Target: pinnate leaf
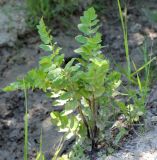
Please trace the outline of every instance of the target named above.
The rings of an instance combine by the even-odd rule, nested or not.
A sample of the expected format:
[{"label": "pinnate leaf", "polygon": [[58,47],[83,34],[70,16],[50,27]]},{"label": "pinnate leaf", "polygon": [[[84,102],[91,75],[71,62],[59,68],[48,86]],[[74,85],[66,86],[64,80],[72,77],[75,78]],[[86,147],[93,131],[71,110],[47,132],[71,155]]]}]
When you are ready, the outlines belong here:
[{"label": "pinnate leaf", "polygon": [[51,32],[46,30],[48,29],[47,28],[44,22],[43,18],[42,17],[39,23],[39,25],[37,25],[38,32],[40,36],[40,38],[44,44],[50,44],[52,41],[52,37],[49,33]]}]

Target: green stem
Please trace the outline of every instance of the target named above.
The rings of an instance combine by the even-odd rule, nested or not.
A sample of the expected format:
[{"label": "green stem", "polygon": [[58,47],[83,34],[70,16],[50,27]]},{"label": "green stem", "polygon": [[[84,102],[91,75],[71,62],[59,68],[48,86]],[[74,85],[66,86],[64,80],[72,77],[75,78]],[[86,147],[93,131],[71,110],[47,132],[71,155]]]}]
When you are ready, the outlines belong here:
[{"label": "green stem", "polygon": [[95,103],[95,98],[93,93],[92,98],[92,103],[93,113],[94,125],[92,131],[93,129],[93,138],[92,145],[92,149],[95,150],[97,146],[96,145],[97,141],[96,143],[95,137],[96,138],[98,133],[98,129],[96,124],[97,120],[97,116],[98,112],[97,107]]},{"label": "green stem", "polygon": [[98,108],[95,103],[95,98],[93,93],[92,95],[92,99],[90,100],[91,99],[87,99],[89,106],[91,110],[93,116],[93,120],[94,124],[91,128],[92,132],[91,131],[92,135],[91,139],[92,141],[92,150],[95,150],[97,147],[96,143],[97,143],[95,139],[96,138],[98,133],[98,129],[96,125],[98,110]]},{"label": "green stem", "polygon": [[25,108],[24,123],[24,160],[28,160],[28,108],[27,97],[27,93],[24,78],[23,81],[24,89],[25,103]]},{"label": "green stem", "polygon": [[[81,105],[78,106],[78,111],[81,117],[83,122],[87,129],[87,136],[90,140],[91,139],[90,128],[84,115],[81,108]],[[79,103],[80,103],[80,102],[79,101]]]}]

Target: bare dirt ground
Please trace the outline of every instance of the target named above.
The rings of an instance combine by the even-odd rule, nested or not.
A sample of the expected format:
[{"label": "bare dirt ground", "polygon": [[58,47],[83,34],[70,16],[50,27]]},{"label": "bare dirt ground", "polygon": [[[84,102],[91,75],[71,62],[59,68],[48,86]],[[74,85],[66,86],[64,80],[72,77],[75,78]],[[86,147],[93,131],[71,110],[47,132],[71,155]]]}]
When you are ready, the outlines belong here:
[{"label": "bare dirt ground", "polygon": [[[18,0],[8,1],[10,0],[0,0],[0,77],[0,88],[2,88],[11,82],[15,81],[17,76],[22,76],[31,68],[36,67],[40,56],[42,56],[47,53],[42,52],[38,47],[40,43],[38,35],[29,29],[26,22],[26,12],[22,1]],[[24,128],[24,123],[23,118],[25,109],[24,108],[24,95],[22,91],[7,93],[0,91],[0,160],[23,160]],[[38,149],[39,145],[40,129],[43,128],[43,150],[49,154],[53,154],[56,145],[59,141],[62,135],[58,133],[56,128],[52,125],[49,117],[49,113],[56,108],[52,107],[51,102],[44,94],[39,91],[29,91],[28,97],[29,117],[29,144],[30,160],[34,158],[35,154]],[[146,40],[150,53],[157,56],[157,39],[157,24],[150,22],[143,12],[143,8],[146,7],[153,9],[157,9],[157,1],[147,1],[141,0],[140,3],[131,5],[128,11],[128,28],[130,52],[132,58],[139,67],[143,60],[143,56],[139,49],[144,42]],[[129,140],[122,150],[107,158],[109,160],[156,160],[157,158],[157,126],[150,124],[152,117],[157,115],[157,106],[156,102],[157,92],[156,88],[152,91],[150,104],[148,107],[148,114],[146,120],[148,123],[148,131],[142,134],[137,135],[135,139]],[[116,60],[125,66],[125,55],[123,47],[123,41],[121,29],[119,21],[117,17],[118,11],[112,19],[109,13],[101,17],[103,38],[103,44],[105,45],[104,54],[112,60]],[[59,32],[55,37],[61,47],[66,48],[63,50],[65,53],[67,58],[74,56],[72,50],[78,46],[74,41],[74,36],[76,36],[76,32],[72,30],[68,30],[65,32]],[[157,78],[156,74],[153,78]]]}]

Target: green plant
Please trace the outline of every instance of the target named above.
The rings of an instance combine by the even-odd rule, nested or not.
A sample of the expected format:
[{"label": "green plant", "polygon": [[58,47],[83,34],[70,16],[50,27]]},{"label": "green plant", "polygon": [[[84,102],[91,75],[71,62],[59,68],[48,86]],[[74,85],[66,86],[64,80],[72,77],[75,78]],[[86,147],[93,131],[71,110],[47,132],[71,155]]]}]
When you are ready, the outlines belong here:
[{"label": "green plant", "polygon": [[[91,145],[92,150],[96,149],[98,144],[104,137],[104,129],[108,125],[104,123],[113,116],[111,104],[113,100],[115,90],[120,84],[120,75],[117,71],[112,71],[109,67],[109,62],[100,51],[103,47],[101,44],[101,35],[98,31],[100,26],[94,8],[89,8],[80,19],[81,23],[77,26],[82,33],[76,37],[76,41],[81,44],[80,48],[79,48],[74,51],[79,54],[81,58],[73,58],[66,64],[64,64],[64,55],[60,53],[61,48],[56,45],[53,41],[53,37],[51,36],[44,23],[43,19],[41,19],[39,25],[37,26],[40,36],[42,43],[40,47],[46,51],[50,51],[52,54],[48,56],[42,57],[39,63],[39,67],[28,72],[24,78],[26,88],[37,88],[41,89],[45,92],[49,93],[51,98],[55,98],[55,105],[64,105],[64,110],[61,112],[51,112],[52,122],[58,126],[61,132],[65,132],[67,139],[75,135],[77,139],[81,139],[83,140],[88,139]],[[11,84],[7,87],[3,89],[6,91],[10,91],[19,89],[23,89],[23,83],[20,79],[16,82]]]},{"label": "green plant", "polygon": [[[147,48],[143,48],[144,60],[144,64],[138,70],[136,66],[136,65],[132,60],[132,63],[134,70],[132,73],[131,65],[131,61],[129,53],[128,37],[127,23],[127,10],[125,7],[125,14],[122,13],[121,5],[120,0],[117,0],[118,4],[119,12],[123,32],[124,44],[125,51],[126,55],[127,67],[126,71],[125,68],[122,72],[127,79],[128,80],[128,84],[124,87],[125,89],[125,94],[123,95],[127,96],[128,100],[127,104],[126,104],[123,102],[117,102],[120,109],[123,112],[131,126],[134,122],[140,121],[139,120],[139,118],[145,114],[146,110],[146,101],[149,88],[150,65],[155,59],[156,61],[156,57],[152,58],[149,59],[148,56],[146,49]],[[140,71],[145,70],[145,72],[144,77],[140,77]],[[124,15],[125,17],[122,16]]]},{"label": "green plant", "polygon": [[[52,160],[60,160],[59,157],[59,156],[64,144],[64,136],[63,136],[60,141],[60,142],[57,147],[57,149],[56,149],[54,154]],[[63,160],[66,160],[65,158],[63,159],[63,156],[62,158]]]},{"label": "green plant", "polygon": [[130,81],[131,66],[130,61],[129,50],[128,43],[128,39],[127,24],[127,19],[126,18],[127,10],[125,7],[125,20],[123,17],[123,12],[122,12],[120,0],[117,0],[118,4],[119,13],[121,21],[122,28],[123,32],[124,44],[125,51],[127,64],[127,76],[129,79]]},{"label": "green plant", "polygon": [[24,160],[28,160],[28,106],[27,101],[28,103],[27,98],[27,91],[25,85],[25,81],[23,80],[24,91],[25,101],[25,108],[24,123]]},{"label": "green plant", "polygon": [[85,148],[81,147],[83,146],[78,143],[77,144],[74,144],[71,151],[67,154],[62,155],[58,160],[81,160],[79,159],[84,160],[90,160],[88,156],[86,154],[85,156],[84,149]]},{"label": "green plant", "polygon": [[[23,79],[24,94],[25,100],[25,108],[24,123],[24,160],[28,160],[28,105],[27,90],[25,84],[25,80]],[[41,129],[40,142],[40,151],[37,153],[36,160],[45,160],[45,157],[42,151],[42,131]]]},{"label": "green plant", "polygon": [[50,2],[52,1],[48,0],[26,0],[27,8],[29,12],[29,16],[33,17],[31,18],[33,19],[29,19],[30,23],[33,25],[38,23],[40,17],[42,16],[44,17],[49,21],[51,17],[51,9]]},{"label": "green plant", "polygon": [[[127,119],[127,120],[131,126],[132,125],[134,121],[135,122],[139,121],[139,117],[145,114],[145,108],[146,94],[147,92],[146,87],[148,87],[146,84],[146,86],[142,88],[141,81],[141,80],[138,73],[140,71],[137,71],[136,65],[133,61],[133,66],[135,70],[135,72],[133,73],[131,73],[131,62],[129,52],[128,38],[127,21],[127,10],[125,6],[125,14],[122,12],[120,0],[117,0],[118,4],[119,12],[121,23],[122,29],[123,31],[124,45],[126,57],[127,67],[126,71],[125,68],[123,71],[124,75],[128,80],[128,84],[125,88],[125,96],[129,97],[128,98],[128,101],[126,105],[124,102],[117,102],[118,105],[120,109]],[[137,87],[133,88],[134,84]],[[136,76],[134,79],[134,75],[136,75]],[[124,14],[124,18],[123,16]]]},{"label": "green plant", "polygon": [[71,152],[68,154],[69,160],[78,160],[82,159],[85,160],[89,160],[89,157],[86,156],[84,152],[84,150],[81,145],[77,144],[75,144]]},{"label": "green plant", "polygon": [[28,21],[31,25],[36,26],[36,25],[39,21],[42,16],[48,21],[46,22],[50,22],[50,19],[53,19],[61,21],[62,20],[64,24],[66,17],[67,17],[72,14],[75,10],[77,10],[79,5],[82,0],[26,0],[27,7],[28,11]]},{"label": "green plant", "polygon": [[41,128],[40,139],[40,148],[39,152],[38,152],[35,160],[45,160],[45,156],[43,152],[42,151],[42,130]]}]

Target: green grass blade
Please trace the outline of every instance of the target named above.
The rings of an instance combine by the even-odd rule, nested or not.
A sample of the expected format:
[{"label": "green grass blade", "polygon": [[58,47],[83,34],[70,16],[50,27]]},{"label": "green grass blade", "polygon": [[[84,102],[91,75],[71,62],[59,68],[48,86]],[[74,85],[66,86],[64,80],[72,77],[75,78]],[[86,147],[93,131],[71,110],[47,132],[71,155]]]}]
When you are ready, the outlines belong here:
[{"label": "green grass blade", "polygon": [[130,78],[131,71],[130,62],[129,50],[128,43],[128,39],[127,26],[127,22],[126,17],[124,20],[123,15],[123,13],[122,12],[120,0],[117,0],[118,2],[119,16],[120,14],[121,23],[123,32],[124,44],[126,57],[127,63],[127,75],[129,80]]},{"label": "green grass blade", "polygon": [[41,128],[40,140],[40,151],[42,154],[42,130]]},{"label": "green grass blade", "polygon": [[25,108],[24,123],[24,160],[28,160],[28,106],[27,97],[27,93],[25,85],[25,81],[23,80],[24,85],[24,89],[25,103]]},{"label": "green grass blade", "polygon": [[157,59],[155,56],[154,58],[153,58],[150,60],[148,62],[138,69],[133,73],[132,72],[131,77],[133,76],[142,70],[148,65],[153,62],[153,61]]},{"label": "green grass blade", "polygon": [[[152,57],[148,58],[148,53],[147,48],[149,47],[146,46],[146,42],[142,50],[143,52],[145,65],[149,60],[153,59],[151,58]],[[146,66],[145,69],[145,78],[146,84],[148,87],[149,82],[150,72],[150,67],[151,65],[150,64]]]},{"label": "green grass blade", "polygon": [[63,147],[64,142],[64,138],[66,137],[63,136],[60,141],[60,143],[59,143],[54,155],[52,159],[53,160],[57,160],[58,158],[58,156]]},{"label": "green grass blade", "polygon": [[[140,92],[142,92],[142,87],[140,78],[137,71],[136,76],[137,74],[137,80]],[[137,70],[137,68],[134,62],[132,60],[133,65],[135,70]]]},{"label": "green grass blade", "polygon": [[35,160],[45,160],[45,156],[43,152],[42,151],[42,129],[41,127],[40,140],[40,145],[39,152],[38,152]]}]

